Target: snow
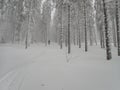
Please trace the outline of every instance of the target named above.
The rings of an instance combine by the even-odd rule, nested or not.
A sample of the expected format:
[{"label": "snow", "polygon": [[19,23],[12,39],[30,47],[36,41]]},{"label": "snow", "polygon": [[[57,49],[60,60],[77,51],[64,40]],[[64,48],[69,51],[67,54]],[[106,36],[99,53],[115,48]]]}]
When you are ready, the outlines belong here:
[{"label": "snow", "polygon": [[16,45],[0,45],[0,90],[120,90],[120,57],[117,56],[117,48],[112,47],[112,60],[107,61],[106,58],[105,54],[106,54],[105,50],[100,48],[100,46],[93,46],[89,47],[89,51],[87,52],[84,51],[84,47],[83,46],[80,50],[77,46],[72,47],[72,52],[69,56],[67,53],[67,49],[65,48],[64,47],[61,51],[59,48],[60,47],[55,44],[46,47],[41,44],[37,44],[39,45],[33,45],[26,50],[25,51],[24,46]]}]

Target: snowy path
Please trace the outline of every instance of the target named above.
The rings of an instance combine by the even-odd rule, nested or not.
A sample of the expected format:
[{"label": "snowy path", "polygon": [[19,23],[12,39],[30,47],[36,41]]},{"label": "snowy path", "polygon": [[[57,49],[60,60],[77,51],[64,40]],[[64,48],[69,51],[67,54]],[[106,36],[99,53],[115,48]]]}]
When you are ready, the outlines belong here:
[{"label": "snowy path", "polygon": [[[113,60],[109,61],[105,61],[105,52],[97,47],[91,48],[88,53],[84,53],[83,49],[73,48],[72,50],[72,54],[68,56],[67,54],[67,60],[68,58],[69,62],[66,61],[66,53],[65,49],[61,50],[60,51],[58,47],[53,48],[55,47],[49,46],[51,47],[32,47],[27,50],[21,49],[23,48],[4,47],[0,47],[0,52],[1,56],[0,57],[0,61],[3,65],[0,66],[1,68],[0,77],[1,75],[0,82],[0,90],[120,90],[120,57],[117,57],[114,48],[113,51]],[[5,56],[7,57],[2,57]]]}]

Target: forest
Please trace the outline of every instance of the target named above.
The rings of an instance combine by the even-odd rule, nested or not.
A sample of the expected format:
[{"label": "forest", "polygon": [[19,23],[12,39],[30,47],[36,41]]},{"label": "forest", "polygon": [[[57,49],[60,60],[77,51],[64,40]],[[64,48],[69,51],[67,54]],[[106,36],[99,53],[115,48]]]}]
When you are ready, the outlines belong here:
[{"label": "forest", "polygon": [[118,56],[120,56],[120,30],[119,25],[120,18],[119,20],[120,8],[119,10],[120,5],[119,0],[0,0],[0,42],[3,43],[13,43],[25,44],[25,48],[27,49],[28,48],[30,44],[39,43],[43,43],[47,46],[49,41],[56,43],[60,46],[61,50],[63,46],[69,47],[68,48],[68,53],[72,52],[71,51],[71,44],[77,45],[79,49],[80,47],[81,49],[81,44],[84,44],[85,49],[86,53],[89,49],[89,46],[91,46],[95,44],[100,46],[102,48],[106,48],[106,55],[108,60],[112,59],[111,45],[112,45],[118,49]]},{"label": "forest", "polygon": [[120,90],[120,70],[119,72],[120,64],[120,0],[0,0],[0,90]]}]

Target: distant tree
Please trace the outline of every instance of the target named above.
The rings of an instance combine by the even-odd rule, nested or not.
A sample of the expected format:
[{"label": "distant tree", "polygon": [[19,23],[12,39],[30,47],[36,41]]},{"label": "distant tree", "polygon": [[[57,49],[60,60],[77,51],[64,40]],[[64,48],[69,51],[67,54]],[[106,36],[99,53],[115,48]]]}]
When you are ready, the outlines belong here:
[{"label": "distant tree", "polygon": [[99,37],[101,48],[105,48],[105,38],[104,27],[103,29],[104,25],[104,14],[103,7],[102,0],[96,0],[95,4],[96,16],[96,27],[99,34]]},{"label": "distant tree", "polygon": [[78,40],[79,48],[81,48],[81,36],[80,25],[79,27],[80,23],[80,10],[78,8]]},{"label": "distant tree", "polygon": [[70,4],[68,4],[68,53],[69,55],[71,51],[71,47],[70,36],[70,15],[71,17],[70,11],[70,7],[71,9]]},{"label": "distant tree", "polygon": [[17,20],[17,24],[15,34],[15,40],[18,42],[20,42],[20,35],[23,19],[24,21],[23,15],[23,11],[24,9],[23,4],[24,0],[19,0],[18,2],[17,0],[16,8],[16,12]]},{"label": "distant tree", "polygon": [[51,2],[49,0],[45,2],[44,2],[43,6],[42,15],[42,19],[46,27],[47,28],[43,31],[44,33],[44,37],[45,45],[47,46],[49,38],[49,33],[51,20]]},{"label": "distant tree", "polygon": [[40,12],[38,8],[39,8],[38,5],[40,4],[36,4],[40,2],[37,0],[25,0],[23,4],[23,10],[24,8],[23,12],[22,12],[25,18],[24,19],[26,18],[27,24],[27,28],[25,38],[25,48],[27,49],[31,42],[32,44],[33,40],[33,36],[32,34],[33,26],[35,25],[35,21],[34,17],[35,19],[35,14],[38,13],[40,14]]},{"label": "distant tree", "polygon": [[86,20],[87,16],[86,18],[87,14],[86,16],[86,1],[84,0],[84,22],[85,34],[85,51],[87,52],[88,51],[87,38],[87,27],[86,24],[87,26]]},{"label": "distant tree", "polygon": [[[56,7],[58,11],[58,17],[59,31],[59,41],[60,49],[62,49],[63,45],[63,0],[58,0],[56,3]],[[58,4],[59,4],[59,5],[58,6]]]}]

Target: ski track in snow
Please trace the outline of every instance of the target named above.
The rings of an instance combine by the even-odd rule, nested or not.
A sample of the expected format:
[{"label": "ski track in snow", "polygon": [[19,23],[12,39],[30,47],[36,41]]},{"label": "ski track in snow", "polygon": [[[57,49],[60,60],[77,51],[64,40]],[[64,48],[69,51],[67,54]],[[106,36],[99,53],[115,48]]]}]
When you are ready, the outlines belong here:
[{"label": "ski track in snow", "polygon": [[35,63],[39,60],[33,60],[39,58],[40,56],[44,54],[44,52],[42,52],[42,53],[36,56],[28,58],[28,59],[25,60],[27,61],[23,63],[18,66],[14,67],[9,70],[3,75],[2,79],[1,80],[0,78],[0,83],[1,81],[3,79],[14,71],[20,68],[22,68],[34,63]]},{"label": "ski track in snow", "polygon": [[[25,76],[25,70],[27,72],[27,70],[26,70],[28,67],[30,65],[34,63],[37,63],[37,60],[34,61],[33,59],[37,59],[38,58],[43,54],[39,55],[39,57],[35,57],[31,58],[31,62],[27,62],[22,65],[21,65],[17,67],[15,67],[7,72],[0,80],[0,90],[20,90],[20,88],[24,80]],[[16,85],[17,84],[19,85]]]},{"label": "ski track in snow", "polygon": [[[120,81],[116,79],[119,79],[120,79],[120,78],[118,78],[120,74],[118,71],[120,70],[115,68],[120,68],[119,63],[118,61],[117,65],[114,61],[115,60],[107,61],[103,58],[102,63],[101,60],[97,60],[99,58],[100,58],[98,52],[94,53],[95,52],[90,53],[89,51],[89,55],[93,56],[95,54],[95,60],[93,60],[93,57],[89,57],[87,52],[81,55],[78,54],[83,50],[80,51],[72,50],[72,52],[69,56],[66,51],[68,49],[65,49],[57,51],[56,49],[49,47],[45,48],[45,46],[43,49],[36,53],[33,52],[33,56],[28,56],[23,63],[18,66],[13,67],[7,71],[6,72],[0,80],[0,90],[45,90],[79,90],[79,84],[83,84],[83,83],[88,85],[89,86],[85,88],[85,85],[81,86],[82,90],[88,90],[89,87],[90,89],[91,90],[96,90],[96,86],[95,89],[91,89],[93,85],[94,84],[102,88],[97,90],[115,90],[115,86],[118,87]],[[116,82],[115,79],[118,83],[115,85],[114,83],[113,88],[111,83]],[[90,80],[91,81],[95,82],[93,84],[89,85],[87,84],[90,84]],[[104,77],[105,77],[108,78],[104,80],[100,80]],[[97,67],[97,65],[103,65],[103,67]],[[106,83],[106,85],[102,84],[103,81],[107,82]],[[85,59],[84,61],[80,59],[81,58]],[[98,50],[101,52],[103,52],[103,50]],[[34,86],[34,81],[37,84],[35,85]],[[105,87],[109,85],[110,83],[110,87]],[[103,55],[104,57],[104,53],[100,53]],[[87,74],[90,74],[88,78]],[[78,79],[74,78],[76,77],[79,77]],[[85,80],[87,81],[82,81],[81,83],[81,80]],[[119,90],[119,88],[116,88],[116,90]],[[109,76],[107,77],[107,72]],[[113,53],[114,56],[116,53]],[[115,59],[113,58],[117,59],[115,57],[112,58]],[[116,75],[113,73],[117,73]],[[96,79],[95,81],[94,79],[95,77]],[[76,69],[80,68],[79,69],[79,70]],[[84,70],[84,71],[82,70],[83,68]],[[115,70],[116,69],[116,71],[112,71]],[[111,78],[112,76],[113,78],[113,79]],[[113,82],[111,81],[112,79],[113,81]],[[73,84],[76,83],[76,85]],[[103,87],[100,86],[104,85],[103,86]],[[107,67],[104,66],[106,65]],[[88,71],[91,70],[93,71]]]},{"label": "ski track in snow", "polygon": [[36,60],[39,58],[46,52],[42,51],[40,52],[42,53],[38,53],[38,55],[31,57],[29,57],[25,60],[27,61],[23,63],[16,67],[14,67],[7,71],[0,79],[0,90],[20,90],[21,87],[24,80],[26,73],[24,72],[28,70],[25,70],[29,67],[28,66],[34,63],[36,63],[40,60]]},{"label": "ski track in snow", "polygon": [[[4,76],[4,79],[0,82],[0,86],[1,90],[19,90],[17,89],[20,84],[20,82],[25,75],[24,76],[24,72],[25,70],[20,69],[18,70],[12,71],[8,73],[8,74]],[[22,71],[21,72],[21,70],[22,70]],[[17,87],[16,88],[16,86],[17,86]]]}]

